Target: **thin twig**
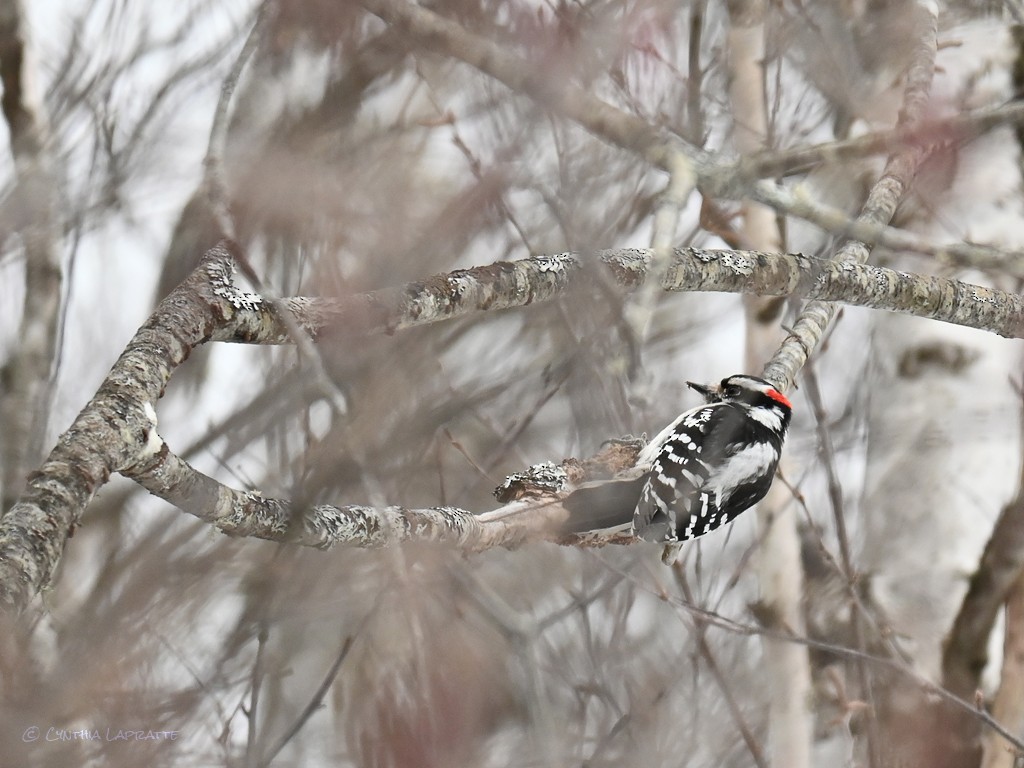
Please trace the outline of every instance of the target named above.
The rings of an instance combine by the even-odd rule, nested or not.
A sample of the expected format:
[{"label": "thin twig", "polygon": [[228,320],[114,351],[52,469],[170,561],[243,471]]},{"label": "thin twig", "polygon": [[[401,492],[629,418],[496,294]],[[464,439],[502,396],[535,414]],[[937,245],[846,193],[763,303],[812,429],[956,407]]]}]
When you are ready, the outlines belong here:
[{"label": "thin twig", "polygon": [[[718,686],[755,764],[760,768],[768,768],[768,762],[763,748],[746,721],[738,702],[721,669],[706,637],[707,622],[691,613],[698,648]],[[673,565],[673,573],[687,603],[694,604],[693,596],[682,564],[677,560]]]},{"label": "thin twig", "polygon": [[736,172],[740,178],[754,179],[775,178],[806,172],[821,163],[836,163],[863,158],[882,153],[893,154],[905,148],[931,144],[946,144],[974,139],[999,126],[1024,122],[1024,101],[1015,101],[998,106],[982,108],[940,120],[923,120],[913,125],[898,126],[894,129],[865,134],[854,138],[789,149],[771,149],[746,155],[735,162]]},{"label": "thin twig", "polygon": [[[855,642],[858,650],[865,653],[867,649],[863,621],[863,606],[858,593],[859,574],[855,571],[846,524],[842,488],[836,465],[836,458],[815,368],[812,362],[802,369],[806,395],[811,405],[818,437],[819,453],[826,471],[828,494],[832,508],[839,544],[843,576],[854,609],[851,616]],[[880,765],[878,721],[874,706],[871,683],[866,663],[859,658],[855,664],[862,697],[872,705],[867,717],[867,748],[869,765],[874,768]]]},{"label": "thin twig", "polygon": [[691,7],[688,47],[687,108],[687,130],[689,141],[696,146],[704,146],[704,120],[702,104],[703,72],[700,58],[704,16],[706,9],[706,0],[694,0]]},{"label": "thin twig", "polygon": [[635,575],[623,571],[607,560],[602,560],[604,566],[621,574],[640,588],[659,599],[699,617],[711,626],[742,636],[761,636],[799,644],[849,659],[862,659],[867,662],[896,672],[908,679],[925,692],[933,694],[974,716],[1005,739],[1011,746],[1024,752],[1024,742],[973,701],[967,701],[943,687],[932,682],[919,673],[909,664],[893,658],[882,657],[865,652],[758,625],[746,624],[672,596],[637,581]]},{"label": "thin twig", "polygon": [[[220,96],[214,112],[207,152],[204,162],[206,172],[204,181],[214,217],[223,236],[230,241],[236,240],[236,231],[230,209],[230,197],[224,173],[224,160],[228,137],[230,106],[242,72],[259,47],[277,6],[275,0],[263,0],[252,28],[234,64],[222,83]],[[348,406],[344,394],[330,376],[308,333],[303,330],[286,304],[276,297],[259,278],[240,249],[236,249],[234,256],[244,274],[275,309],[291,340],[295,344],[301,358],[312,366],[314,377],[325,399],[337,416],[345,416]],[[358,452],[351,453],[358,461]]]},{"label": "thin twig", "polygon": [[303,710],[294,722],[259,763],[259,768],[267,768],[290,740],[294,738],[306,724],[312,716],[322,705],[323,700],[333,683],[354,642],[354,636],[346,637],[338,654],[325,675],[320,685]]},{"label": "thin twig", "polygon": [[205,172],[204,181],[214,217],[223,235],[232,240],[236,239],[234,222],[230,212],[230,199],[224,172],[224,159],[227,143],[231,101],[244,68],[258,48],[271,15],[271,9],[276,7],[274,0],[264,0],[257,13],[254,24],[239,54],[221,85],[221,92],[214,112],[206,156],[204,160]]},{"label": "thin twig", "polygon": [[263,680],[265,673],[264,667],[267,641],[269,636],[266,619],[261,617],[259,630],[257,636],[257,649],[251,675],[250,698],[249,707],[244,710],[248,720],[245,764],[249,768],[259,765],[256,747],[258,730],[258,713]]}]

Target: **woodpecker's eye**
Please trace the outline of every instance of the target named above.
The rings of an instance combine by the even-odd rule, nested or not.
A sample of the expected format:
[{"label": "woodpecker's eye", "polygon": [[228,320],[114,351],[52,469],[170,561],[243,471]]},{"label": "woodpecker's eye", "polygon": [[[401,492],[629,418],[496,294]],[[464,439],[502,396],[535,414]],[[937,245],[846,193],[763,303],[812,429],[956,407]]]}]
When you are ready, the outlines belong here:
[{"label": "woodpecker's eye", "polygon": [[738,385],[730,385],[723,386],[722,393],[725,397],[738,397],[741,393],[741,389]]}]

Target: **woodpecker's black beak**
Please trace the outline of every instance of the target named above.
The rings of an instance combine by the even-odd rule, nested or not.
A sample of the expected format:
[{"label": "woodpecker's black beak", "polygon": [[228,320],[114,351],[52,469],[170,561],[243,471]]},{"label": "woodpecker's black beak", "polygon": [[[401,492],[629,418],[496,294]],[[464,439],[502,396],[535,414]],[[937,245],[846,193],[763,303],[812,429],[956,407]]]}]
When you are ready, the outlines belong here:
[{"label": "woodpecker's black beak", "polygon": [[709,403],[719,402],[721,398],[717,386],[711,385],[707,385],[686,381],[687,386],[700,394]]}]

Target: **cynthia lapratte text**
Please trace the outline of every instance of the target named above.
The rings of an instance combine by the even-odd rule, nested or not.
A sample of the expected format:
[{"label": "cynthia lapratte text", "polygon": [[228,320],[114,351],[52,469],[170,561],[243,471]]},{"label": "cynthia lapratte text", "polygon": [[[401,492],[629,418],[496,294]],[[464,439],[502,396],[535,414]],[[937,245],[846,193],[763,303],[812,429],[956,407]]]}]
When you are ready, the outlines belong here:
[{"label": "cynthia lapratte text", "polygon": [[140,741],[175,741],[180,735],[180,731],[137,730],[121,729],[108,727],[102,731],[98,729],[70,729],[50,727],[43,733],[38,726],[31,726],[23,732],[23,742],[33,742],[41,739],[46,742],[69,741],[99,741],[114,742],[123,741],[127,742]]}]

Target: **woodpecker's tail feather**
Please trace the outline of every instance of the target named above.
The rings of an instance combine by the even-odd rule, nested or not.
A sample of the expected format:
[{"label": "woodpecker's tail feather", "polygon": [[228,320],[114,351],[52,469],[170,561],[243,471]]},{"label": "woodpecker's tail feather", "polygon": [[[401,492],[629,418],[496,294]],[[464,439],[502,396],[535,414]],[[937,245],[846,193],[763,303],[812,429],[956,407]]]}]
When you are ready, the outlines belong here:
[{"label": "woodpecker's tail feather", "polygon": [[636,478],[619,479],[593,482],[581,486],[561,501],[561,505],[571,513],[562,530],[565,533],[583,533],[597,530],[620,527],[624,525],[632,525],[633,517],[646,477],[642,476]]}]

